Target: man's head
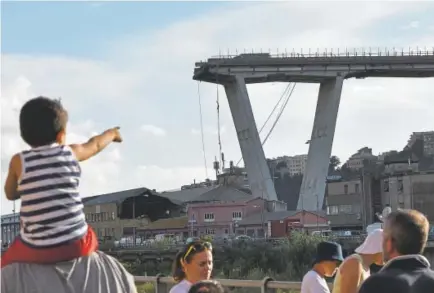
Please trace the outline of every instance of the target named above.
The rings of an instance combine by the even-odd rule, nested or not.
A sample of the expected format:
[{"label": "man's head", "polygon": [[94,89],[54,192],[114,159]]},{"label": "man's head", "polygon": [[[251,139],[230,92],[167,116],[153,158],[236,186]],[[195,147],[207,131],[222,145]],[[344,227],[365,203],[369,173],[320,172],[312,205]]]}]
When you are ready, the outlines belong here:
[{"label": "man's head", "polygon": [[30,100],[25,103],[21,109],[20,114],[20,129],[23,140],[32,147],[37,147],[51,144],[56,142],[59,143],[64,143],[66,126],[68,119],[67,111],[63,107],[59,100],[50,99],[42,96]]},{"label": "man's head", "polygon": [[425,247],[427,240],[429,229],[429,223],[426,217],[421,213],[415,210],[399,210],[389,214],[385,222],[383,233],[383,251],[385,262],[397,256],[402,255],[421,254]]}]

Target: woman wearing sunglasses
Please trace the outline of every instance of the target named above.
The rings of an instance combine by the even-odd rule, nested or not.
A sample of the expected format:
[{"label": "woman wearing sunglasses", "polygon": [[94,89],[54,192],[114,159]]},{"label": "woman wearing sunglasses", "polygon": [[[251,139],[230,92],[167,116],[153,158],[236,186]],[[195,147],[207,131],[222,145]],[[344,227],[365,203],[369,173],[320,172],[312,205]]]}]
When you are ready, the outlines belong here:
[{"label": "woman wearing sunglasses", "polygon": [[169,293],[188,293],[189,290],[194,283],[204,280],[209,280],[211,276],[213,265],[212,247],[209,242],[196,241],[186,245],[184,249],[177,254],[173,266],[173,277],[178,283],[171,289]]}]

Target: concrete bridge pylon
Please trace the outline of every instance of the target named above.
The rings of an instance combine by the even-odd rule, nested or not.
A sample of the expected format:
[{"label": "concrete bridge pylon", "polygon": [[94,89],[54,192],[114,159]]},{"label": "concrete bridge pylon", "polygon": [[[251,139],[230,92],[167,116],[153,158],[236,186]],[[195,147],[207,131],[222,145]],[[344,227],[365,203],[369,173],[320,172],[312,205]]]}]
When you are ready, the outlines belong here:
[{"label": "concrete bridge pylon", "polygon": [[333,142],[343,83],[345,79],[352,78],[380,77],[415,78],[434,77],[434,48],[423,51],[419,50],[406,52],[393,50],[377,51],[359,51],[355,50],[338,53],[329,52],[306,54],[299,53],[281,54],[273,56],[268,53],[260,53],[244,54],[233,56],[221,56],[210,58],[205,62],[196,62],[193,76],[194,80],[220,84],[224,86],[228,100],[253,195],[270,200],[278,200],[267,164],[255,121],[247,90],[247,84],[273,82],[320,83],[320,85],[312,133],[309,147],[307,164],[302,184],[297,208],[312,211],[321,210],[323,206],[326,186],[326,180]]}]

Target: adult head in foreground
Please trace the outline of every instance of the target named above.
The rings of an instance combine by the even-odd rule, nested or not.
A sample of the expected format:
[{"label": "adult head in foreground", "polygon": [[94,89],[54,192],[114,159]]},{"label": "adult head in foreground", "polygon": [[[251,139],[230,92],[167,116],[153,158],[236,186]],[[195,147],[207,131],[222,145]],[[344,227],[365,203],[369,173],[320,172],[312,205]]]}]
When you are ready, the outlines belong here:
[{"label": "adult head in foreground", "polygon": [[383,246],[384,258],[387,263],[377,274],[373,275],[364,282],[360,288],[359,293],[375,293],[379,292],[408,293],[412,292],[423,293],[429,293],[433,292],[434,284],[434,273],[430,268],[430,263],[422,254],[425,248],[427,242],[429,227],[429,223],[426,217],[421,213],[415,210],[400,210],[390,213],[385,221],[384,230]]},{"label": "adult head in foreground", "polygon": [[210,279],[213,267],[212,245],[208,242],[200,241],[193,241],[195,242],[188,243],[177,255],[174,261],[172,277],[178,282],[170,291],[170,293],[187,293],[193,284],[200,281]]},{"label": "adult head in foreground", "polygon": [[87,256],[78,258],[70,261],[47,265],[24,263],[13,263],[1,269],[1,293],[32,293],[36,292],[53,293],[69,293],[73,292],[88,293],[102,292],[107,293],[137,293],[134,279],[117,260],[101,252],[97,251]]}]

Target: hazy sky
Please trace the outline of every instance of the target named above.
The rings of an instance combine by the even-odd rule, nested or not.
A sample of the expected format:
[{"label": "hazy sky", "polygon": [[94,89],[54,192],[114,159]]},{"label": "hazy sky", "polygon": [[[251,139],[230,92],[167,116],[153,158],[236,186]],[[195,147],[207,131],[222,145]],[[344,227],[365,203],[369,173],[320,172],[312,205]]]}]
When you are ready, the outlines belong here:
[{"label": "hazy sky", "polygon": [[[37,95],[61,97],[70,114],[68,142],[86,141],[92,134],[120,125],[125,143],[111,146],[101,154],[83,164],[82,195],[86,196],[142,186],[159,190],[172,189],[196,180],[204,180],[205,173],[201,146],[197,85],[192,76],[195,62],[229,50],[232,54],[246,50],[278,51],[307,49],[379,47],[399,48],[434,47],[434,3],[424,2],[311,2],[236,2],[169,3],[131,2],[127,3],[53,2],[14,2],[2,3],[1,175],[3,184],[10,156],[26,147],[20,139],[18,129],[18,112],[23,102]],[[411,132],[434,129],[434,79],[370,79],[348,80],[344,85],[334,144],[333,153],[344,160],[361,147],[370,146],[377,152],[403,148]],[[318,89],[317,85],[299,84],[290,100],[287,109],[265,147],[267,157],[308,153],[306,142],[310,136]],[[200,87],[202,99],[205,132],[206,154],[209,170],[218,151],[217,139],[216,86],[202,83]],[[249,92],[257,123],[261,125],[284,90],[285,84],[249,85]],[[221,87],[221,117],[223,150],[227,159],[239,160],[240,151],[224,92]],[[2,193],[2,214],[11,212],[12,203],[5,201]]]}]

